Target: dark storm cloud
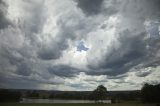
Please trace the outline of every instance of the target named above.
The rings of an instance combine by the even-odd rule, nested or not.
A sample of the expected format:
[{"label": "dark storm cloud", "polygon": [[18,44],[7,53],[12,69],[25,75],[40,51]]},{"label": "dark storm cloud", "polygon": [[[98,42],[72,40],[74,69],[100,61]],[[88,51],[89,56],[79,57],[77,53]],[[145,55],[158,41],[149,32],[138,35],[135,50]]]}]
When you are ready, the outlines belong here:
[{"label": "dark storm cloud", "polygon": [[[128,30],[126,30],[119,34],[123,35],[123,37],[120,37],[119,40],[121,44],[121,46],[117,49],[115,49],[113,45],[113,47],[111,47],[110,53],[106,55],[106,56],[103,62],[101,63],[99,63],[98,67],[93,66],[89,66],[89,67],[94,69],[95,68],[97,70],[89,72],[88,74],[97,74],[101,75],[102,74],[109,75],[113,76],[126,73],[130,69],[138,64],[143,60],[146,55],[147,51],[146,50],[146,45],[144,41],[143,42],[144,33],[140,33],[140,35],[131,35],[132,33]],[[101,70],[103,71],[98,71]]]},{"label": "dark storm cloud", "polygon": [[[159,53],[159,46],[155,45],[156,42],[154,42],[154,46],[152,45],[150,48],[152,49],[147,49],[146,47],[148,43],[147,41],[143,40],[144,34],[145,33],[141,33],[142,36],[138,36],[132,37],[127,38],[127,36],[120,40],[122,44],[120,48],[116,50],[114,49],[111,51],[109,56],[106,56],[106,59],[98,65],[98,67],[88,65],[90,66],[88,67],[92,69],[86,73],[90,75],[107,75],[112,79],[117,79],[116,77],[120,78],[120,79],[127,76],[117,77],[126,73],[131,69],[139,64],[145,64],[140,68],[144,68],[151,67],[155,68],[160,65],[160,62],[159,57],[155,56]],[[137,75],[139,77],[143,77],[147,76],[153,72],[149,71],[146,71],[148,72],[137,72],[136,76]]]},{"label": "dark storm cloud", "polygon": [[148,47],[149,45],[148,49],[150,53],[150,55],[155,56],[158,51],[159,49],[160,51],[160,35],[159,37],[153,38],[149,38],[147,41]]},{"label": "dark storm cloud", "polygon": [[27,76],[28,76],[33,72],[32,69],[33,66],[31,64],[31,67],[29,63],[21,63],[18,67],[18,68],[16,73],[20,75]]},{"label": "dark storm cloud", "polygon": [[155,60],[148,63],[143,66],[146,67],[156,67],[160,65],[160,59],[158,60],[155,61]]},{"label": "dark storm cloud", "polygon": [[78,74],[79,74],[80,70],[76,68],[65,65],[56,65],[58,66],[53,66],[48,68],[48,72],[57,76],[64,77],[73,77]]},{"label": "dark storm cloud", "polygon": [[35,80],[34,82],[32,81],[27,80],[29,79],[17,78],[7,78],[1,77],[0,80],[0,87],[5,88],[12,88],[10,87],[17,89],[17,88],[20,89],[27,89],[25,88],[30,89],[39,89],[39,82],[38,84]]},{"label": "dark storm cloud", "polygon": [[7,4],[4,4],[6,3],[1,0],[0,1],[0,29],[6,28],[7,26],[11,24],[8,19],[7,19],[5,15],[7,10]]},{"label": "dark storm cloud", "polygon": [[144,20],[148,18],[152,19],[156,19],[157,20],[160,16],[160,12],[159,14],[160,6],[159,8],[160,2],[159,0],[125,0],[124,4],[123,2],[122,11],[123,15],[132,19],[136,18],[140,20]]},{"label": "dark storm cloud", "polygon": [[2,73],[2,75],[6,73],[7,72],[12,72],[10,73],[14,72],[13,74],[24,76],[29,76],[34,73],[33,69],[35,66],[35,64],[31,61],[28,59],[24,57],[20,57],[22,56],[18,51],[17,49],[17,52],[15,48],[15,50],[4,48],[6,49],[3,49],[1,48],[2,51],[0,53],[1,62],[0,60],[1,65],[0,63],[0,69],[2,70],[0,70]]},{"label": "dark storm cloud", "polygon": [[61,54],[58,50],[58,52],[52,51],[52,49],[45,50],[43,49],[38,53],[38,57],[44,60],[48,60],[57,59],[61,56]]},{"label": "dark storm cloud", "polygon": [[0,53],[0,54],[3,58],[7,59],[9,63],[13,65],[17,65],[17,63],[21,63],[23,59],[23,57],[17,56],[18,54],[19,53],[15,50],[14,50],[7,48],[0,48],[2,49]]},{"label": "dark storm cloud", "polygon": [[[118,49],[114,47],[115,42],[111,43],[113,44],[110,48],[107,53],[103,58],[105,60],[101,61],[98,65],[95,65],[89,64],[89,69],[90,67],[91,71],[88,71],[87,74],[94,75],[106,75],[115,76],[119,75],[124,74],[134,67],[138,65],[139,64],[146,64],[140,68],[147,67],[156,67],[160,65],[158,61],[160,60],[156,61],[159,57],[157,56],[159,52],[160,48],[158,41],[159,38],[153,39],[152,38],[145,40],[145,37],[147,37],[147,33],[145,33],[145,28],[144,23],[146,19],[157,20],[159,20],[160,14],[160,1],[158,0],[152,0],[154,1],[148,0],[127,0],[124,2],[120,2],[120,5],[124,5],[119,8],[122,9],[118,11],[124,16],[124,20],[122,22],[119,27],[124,28],[123,30],[119,32],[119,37],[121,37],[117,40],[119,41],[121,46]],[[138,76],[146,76],[150,74],[150,73],[146,72],[148,73],[142,73]],[[149,45],[149,48],[146,47]]]},{"label": "dark storm cloud", "polygon": [[[157,47],[152,46],[152,49],[156,49],[157,50],[152,51],[154,50],[151,51],[146,48],[146,45],[147,43],[141,39],[139,39],[139,35],[137,39],[137,37],[129,39],[126,39],[128,42],[121,40],[123,41],[122,48],[121,48],[117,50],[112,51],[110,56],[109,57],[111,58],[106,58],[106,60],[101,63],[100,63],[98,67],[90,66],[89,66],[91,69],[91,71],[88,71],[87,74],[92,75],[107,75],[112,79],[117,79],[116,77],[120,78],[120,79],[127,76],[125,76],[119,77],[117,76],[122,75],[129,71],[131,69],[139,64],[145,64],[140,68],[152,67],[156,67],[160,65],[159,59],[160,58],[152,55],[156,55],[154,54],[158,53],[159,49],[158,50]],[[147,72],[137,72],[136,76],[137,75],[139,77],[144,77],[149,75],[150,73],[151,75],[151,71]],[[120,55],[122,51],[120,51],[128,48],[131,49],[124,52],[126,53],[124,55]],[[136,45],[135,43],[136,41]]]},{"label": "dark storm cloud", "polygon": [[[152,67],[156,67],[160,65],[159,52],[160,48],[159,39],[149,39],[145,40],[146,33],[144,31],[144,22],[146,19],[151,20],[160,20],[160,0],[90,0],[76,0],[77,6],[86,16],[90,16],[88,20],[88,17],[79,16],[79,13],[74,13],[75,12],[80,12],[74,8],[72,14],[72,11],[66,9],[64,12],[58,9],[63,3],[59,5],[58,2],[54,7],[58,7],[57,9],[54,8],[56,12],[54,14],[50,14],[47,9],[52,9],[48,6],[43,6],[49,4],[43,2],[25,1],[25,3],[20,2],[17,8],[18,13],[18,9],[22,10],[25,14],[19,14],[18,18],[14,20],[11,13],[10,18],[13,18],[13,22],[15,25],[8,27],[11,23],[7,18],[7,2],[0,0],[0,70],[0,86],[6,87],[21,88],[32,88],[30,89],[39,88],[39,84],[49,84],[53,85],[64,84],[64,79],[62,83],[60,80],[53,81],[49,81],[50,78],[54,78],[57,76],[62,78],[69,78],[76,77],[81,72],[91,75],[108,75],[106,80],[101,80],[97,81],[93,79],[85,81],[102,82],[107,82],[107,78],[108,79],[122,79],[125,77],[130,77],[125,74],[133,68],[142,63],[142,68]],[[83,40],[87,40],[88,33],[96,32],[99,24],[103,30],[107,30],[107,24],[95,17],[95,15],[101,15],[104,19],[114,14],[115,16],[118,14],[124,19],[122,23],[116,28],[116,31],[119,35],[117,41],[113,42],[107,50],[106,53],[100,62],[93,66],[94,60],[88,65],[89,69],[87,70],[80,69],[67,65],[54,65],[55,61],[62,57],[64,51],[68,49],[69,45],[69,42],[74,43]],[[139,77],[143,77],[147,76],[152,73],[150,71],[142,72],[138,71],[135,75]],[[85,85],[72,84],[71,87],[75,87],[79,89],[84,88],[85,90]],[[54,30],[55,26],[58,31],[56,32],[51,32],[44,33],[49,29]],[[82,45],[77,49],[83,49],[87,51],[88,48]],[[55,21],[56,26],[48,25],[53,23],[50,21]],[[125,83],[124,79],[116,83]],[[117,42],[121,45],[116,47]],[[90,43],[89,40],[85,42]],[[99,47],[104,45],[98,45]],[[146,48],[148,44],[149,48]],[[55,14],[59,14],[57,15],[54,17]],[[51,19],[53,18],[58,20]],[[114,27],[112,24],[111,27]],[[100,49],[96,48],[95,50]],[[92,42],[90,45],[92,46]]]},{"label": "dark storm cloud", "polygon": [[47,45],[45,44],[41,46],[38,52],[38,58],[42,59],[43,60],[48,60],[59,59],[57,58],[61,57],[62,53],[63,50],[67,49],[68,46],[65,41],[63,42],[56,42],[56,41],[52,43]]},{"label": "dark storm cloud", "polygon": [[24,77],[16,76],[12,76],[8,77],[3,75],[0,75],[0,87],[6,88],[10,88],[11,87],[17,89],[17,88],[20,89],[27,89],[25,88],[30,89],[40,89],[40,84],[56,85],[62,84],[65,82],[55,81],[49,81],[44,79],[40,76],[38,76],[42,79],[30,78],[30,76],[24,76],[26,77],[22,76]]},{"label": "dark storm cloud", "polygon": [[82,9],[83,12],[87,15],[95,15],[99,13],[102,9],[102,6],[103,0],[76,0],[77,2],[77,6]]}]

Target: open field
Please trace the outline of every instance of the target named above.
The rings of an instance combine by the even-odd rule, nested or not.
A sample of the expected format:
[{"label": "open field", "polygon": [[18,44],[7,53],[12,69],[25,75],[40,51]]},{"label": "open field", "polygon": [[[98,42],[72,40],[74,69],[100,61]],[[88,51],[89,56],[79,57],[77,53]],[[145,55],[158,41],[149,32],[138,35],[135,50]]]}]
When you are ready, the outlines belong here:
[{"label": "open field", "polygon": [[0,106],[157,106],[153,104],[148,104],[134,103],[124,103],[110,104],[81,104],[83,103],[77,104],[78,103],[72,104],[42,104],[44,103],[39,104],[25,103],[0,103]]}]

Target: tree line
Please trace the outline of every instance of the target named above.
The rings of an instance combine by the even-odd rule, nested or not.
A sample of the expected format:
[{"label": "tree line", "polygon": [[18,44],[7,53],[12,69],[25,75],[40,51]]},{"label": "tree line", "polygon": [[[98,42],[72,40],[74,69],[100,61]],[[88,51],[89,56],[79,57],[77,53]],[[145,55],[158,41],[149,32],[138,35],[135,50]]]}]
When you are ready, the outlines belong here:
[{"label": "tree line", "polygon": [[113,101],[111,102],[117,102],[120,100],[125,101],[138,100],[142,100],[142,102],[145,102],[156,103],[160,102],[160,84],[154,85],[148,84],[144,84],[144,85],[141,89],[141,91],[129,92],[125,91],[127,92],[116,91],[112,93],[107,91],[107,88],[102,85],[99,85],[96,89],[91,92],[92,91],[86,91],[78,92],[74,91],[70,92],[64,91],[53,92],[47,91],[46,95],[45,95],[40,91],[32,90],[34,91],[28,91],[24,93],[25,92],[20,92],[19,90],[15,91],[16,90],[9,90],[1,89],[0,92],[0,102],[18,102],[22,99],[20,98],[29,98],[34,99],[38,98],[49,99],[66,99],[87,100],[95,100],[95,102],[101,102],[104,100],[109,99]]}]

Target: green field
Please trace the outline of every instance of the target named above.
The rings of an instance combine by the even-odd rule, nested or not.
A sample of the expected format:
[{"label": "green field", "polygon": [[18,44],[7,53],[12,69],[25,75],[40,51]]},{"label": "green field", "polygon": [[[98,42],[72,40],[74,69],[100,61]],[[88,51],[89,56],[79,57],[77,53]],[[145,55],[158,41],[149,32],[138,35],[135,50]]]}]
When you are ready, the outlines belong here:
[{"label": "green field", "polygon": [[29,103],[0,103],[0,106],[157,106],[153,104],[148,104],[134,103],[124,103],[110,104],[81,104],[83,103],[77,104],[50,104],[52,103],[48,104],[43,103],[45,104],[41,103],[42,104],[35,103],[37,104],[33,103],[35,104]]}]

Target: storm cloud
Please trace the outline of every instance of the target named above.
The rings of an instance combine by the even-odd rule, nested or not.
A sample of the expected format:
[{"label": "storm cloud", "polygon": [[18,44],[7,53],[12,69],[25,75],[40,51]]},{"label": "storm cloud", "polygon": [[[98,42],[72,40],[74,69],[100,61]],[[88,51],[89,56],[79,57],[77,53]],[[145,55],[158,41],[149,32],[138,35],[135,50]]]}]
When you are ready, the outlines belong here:
[{"label": "storm cloud", "polygon": [[11,24],[9,20],[7,18],[5,14],[6,14],[7,8],[8,8],[6,3],[1,0],[0,1],[0,29],[2,29],[6,27]]},{"label": "storm cloud", "polygon": [[33,0],[35,1],[27,0],[0,0],[0,87],[5,88],[37,89],[76,90],[93,90],[98,84],[103,84],[110,90],[116,90],[139,89],[145,81],[152,82],[158,82],[160,77],[159,69],[160,61],[160,36],[159,32],[160,22],[160,1],[158,0],[69,0],[65,1],[49,0]]},{"label": "storm cloud", "polygon": [[82,9],[83,12],[87,15],[95,15],[101,12],[103,0],[77,0],[77,6]]},{"label": "storm cloud", "polygon": [[77,69],[69,66],[61,65],[57,65],[59,66],[53,66],[48,68],[49,73],[62,77],[73,77],[77,74],[78,74],[80,73],[77,73],[81,71]]}]

